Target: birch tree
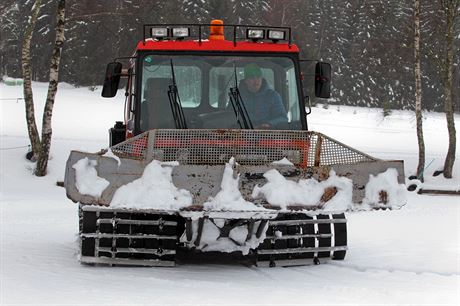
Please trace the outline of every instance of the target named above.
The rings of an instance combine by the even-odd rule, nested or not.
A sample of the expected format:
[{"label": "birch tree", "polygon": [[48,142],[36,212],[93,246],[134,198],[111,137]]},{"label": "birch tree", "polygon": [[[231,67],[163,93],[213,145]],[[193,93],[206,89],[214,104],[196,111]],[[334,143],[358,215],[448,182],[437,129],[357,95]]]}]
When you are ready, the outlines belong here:
[{"label": "birch tree", "polygon": [[423,128],[422,121],[423,123],[422,112],[422,84],[421,75],[420,42],[420,0],[414,0],[414,48],[415,70],[414,68],[415,76],[415,102],[416,124],[418,144],[418,157],[417,176],[419,180],[423,181],[425,158],[425,147],[423,135]]},{"label": "birch tree", "polygon": [[40,138],[35,120],[35,116],[31,80],[30,55],[30,44],[33,32],[37,19],[40,10],[41,0],[36,0],[32,9],[31,17],[25,31],[22,53],[22,66],[24,82],[24,96],[26,108],[26,119],[34,158],[37,162],[35,171],[35,175],[40,176],[46,175],[47,168],[51,143],[52,131],[51,122],[54,103],[58,85],[59,69],[62,49],[64,42],[65,8],[65,0],[58,0],[57,11],[57,17],[55,29],[56,36],[55,38],[52,56],[50,62],[48,91],[42,119],[42,129]]},{"label": "birch tree", "polygon": [[455,160],[456,144],[456,131],[454,117],[453,88],[454,64],[454,60],[455,52],[454,48],[455,30],[455,22],[459,15],[460,0],[439,0],[445,19],[445,41],[446,45],[443,56],[441,70],[444,95],[444,106],[446,117],[449,140],[449,144],[443,170],[443,174],[445,178],[452,178],[452,171]]},{"label": "birch tree", "polygon": [[23,87],[25,106],[27,128],[33,154],[32,160],[37,160],[38,157],[41,150],[41,146],[39,134],[36,123],[32,88],[31,83],[30,49],[33,33],[41,6],[41,0],[36,0],[32,8],[29,20],[24,32],[22,52],[22,63]]}]

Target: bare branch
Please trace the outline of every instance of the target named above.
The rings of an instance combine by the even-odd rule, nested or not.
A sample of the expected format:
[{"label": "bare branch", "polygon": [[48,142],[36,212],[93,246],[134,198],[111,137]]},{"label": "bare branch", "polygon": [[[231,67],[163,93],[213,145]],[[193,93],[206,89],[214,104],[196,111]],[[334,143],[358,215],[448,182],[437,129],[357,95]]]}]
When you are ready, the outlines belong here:
[{"label": "bare branch", "polygon": [[133,14],[131,13],[125,13],[107,12],[103,12],[101,13],[89,14],[83,15],[79,15],[66,18],[66,22],[73,22],[85,19],[89,19],[93,17],[106,16],[133,16]]}]

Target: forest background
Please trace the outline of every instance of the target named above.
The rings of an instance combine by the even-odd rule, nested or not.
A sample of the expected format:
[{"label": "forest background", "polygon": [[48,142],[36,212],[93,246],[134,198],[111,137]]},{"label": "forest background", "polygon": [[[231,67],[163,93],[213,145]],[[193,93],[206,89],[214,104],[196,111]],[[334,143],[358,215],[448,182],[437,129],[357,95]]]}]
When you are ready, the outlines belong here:
[{"label": "forest background", "polygon": [[[414,99],[413,0],[336,0],[332,1],[310,0],[153,0],[72,0],[67,3],[66,36],[61,65],[60,80],[74,85],[95,87],[102,84],[106,63],[115,57],[131,55],[137,42],[142,38],[142,28],[144,23],[208,23],[213,19],[222,19],[227,24],[239,24],[285,26],[293,27],[293,41],[302,49],[301,58],[328,61],[333,65],[333,99],[327,103],[354,106],[379,107],[386,109],[415,109]],[[421,0],[421,53],[423,102],[423,108],[427,110],[443,111],[444,104],[441,71],[445,49],[445,19],[438,1]],[[5,0],[0,5],[0,75],[21,78],[21,55],[23,26],[27,23],[34,0]],[[56,17],[55,0],[46,0],[42,4],[31,46],[32,80],[47,82],[49,63],[54,41],[53,25]],[[455,24],[453,101],[455,113],[460,111],[460,72],[458,68],[460,60],[460,23],[458,17]]]}]

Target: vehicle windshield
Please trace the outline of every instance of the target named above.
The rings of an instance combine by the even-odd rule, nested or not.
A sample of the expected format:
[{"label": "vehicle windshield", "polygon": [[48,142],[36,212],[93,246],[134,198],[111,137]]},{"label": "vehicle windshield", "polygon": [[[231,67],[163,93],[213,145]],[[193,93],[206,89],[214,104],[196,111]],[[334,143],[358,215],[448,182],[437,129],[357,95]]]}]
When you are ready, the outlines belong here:
[{"label": "vehicle windshield", "polygon": [[[290,57],[260,57],[219,55],[207,56],[161,55],[152,54],[142,57],[142,80],[140,96],[140,127],[141,131],[157,128],[178,128],[172,105],[180,106],[184,116],[187,128],[249,128],[242,125],[241,117],[246,115],[255,129],[282,129],[297,130],[301,129],[299,96],[297,86],[294,62]],[[173,73],[178,94],[172,94],[173,84]],[[239,111],[235,104],[242,106]],[[231,98],[230,92],[235,92]]]}]

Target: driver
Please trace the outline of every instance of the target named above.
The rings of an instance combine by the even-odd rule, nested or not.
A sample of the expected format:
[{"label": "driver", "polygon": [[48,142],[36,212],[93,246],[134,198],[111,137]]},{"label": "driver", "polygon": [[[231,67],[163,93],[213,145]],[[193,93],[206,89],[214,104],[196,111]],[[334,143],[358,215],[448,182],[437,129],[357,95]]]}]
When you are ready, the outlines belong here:
[{"label": "driver", "polygon": [[275,90],[271,89],[266,80],[262,76],[262,70],[257,64],[248,64],[244,69],[244,78],[240,84],[239,89],[244,105],[255,129],[269,129],[275,126],[281,126],[288,123],[287,115],[279,94]]}]

